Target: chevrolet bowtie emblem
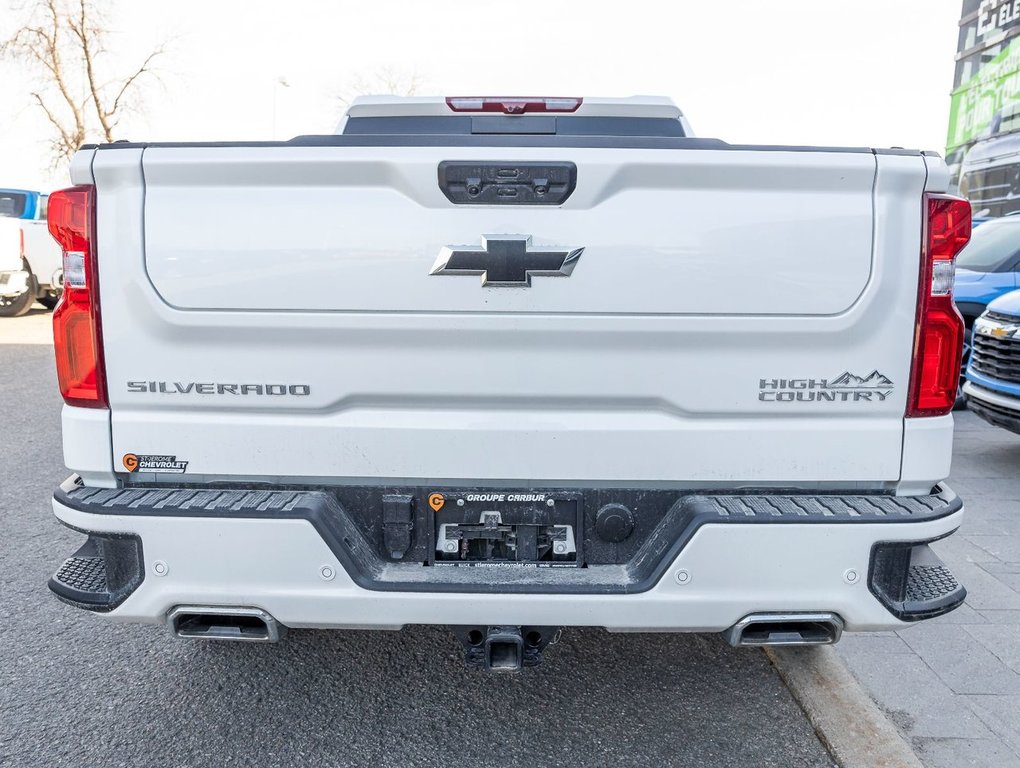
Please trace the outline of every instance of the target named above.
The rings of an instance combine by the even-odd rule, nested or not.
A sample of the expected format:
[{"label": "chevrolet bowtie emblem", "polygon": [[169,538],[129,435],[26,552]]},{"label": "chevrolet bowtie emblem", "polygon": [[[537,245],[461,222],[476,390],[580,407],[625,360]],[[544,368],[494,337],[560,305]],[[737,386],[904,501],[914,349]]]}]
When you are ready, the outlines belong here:
[{"label": "chevrolet bowtie emblem", "polygon": [[509,286],[530,287],[532,276],[570,276],[584,248],[547,247],[531,249],[531,235],[487,235],[482,237],[482,246],[447,246],[442,249],[430,272],[433,275],[482,275],[482,286]]}]

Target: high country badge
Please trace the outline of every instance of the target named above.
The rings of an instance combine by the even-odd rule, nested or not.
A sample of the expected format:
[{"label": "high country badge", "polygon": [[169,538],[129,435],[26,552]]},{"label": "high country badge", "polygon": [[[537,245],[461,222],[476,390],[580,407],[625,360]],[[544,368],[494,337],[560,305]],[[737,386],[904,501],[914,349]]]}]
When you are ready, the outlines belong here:
[{"label": "high country badge", "polygon": [[833,379],[759,379],[759,400],[765,402],[884,402],[892,393],[894,389],[893,381],[876,370],[864,377],[846,371]]}]

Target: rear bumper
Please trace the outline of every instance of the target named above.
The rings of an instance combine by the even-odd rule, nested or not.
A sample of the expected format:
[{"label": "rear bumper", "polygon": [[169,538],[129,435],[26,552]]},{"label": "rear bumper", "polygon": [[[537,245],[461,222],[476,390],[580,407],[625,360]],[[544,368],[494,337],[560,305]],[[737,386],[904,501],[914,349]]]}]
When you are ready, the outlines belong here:
[{"label": "rear bumper", "polygon": [[[54,512],[63,523],[99,539],[138,542],[132,554],[106,567],[119,575],[120,593],[99,608],[114,620],[162,622],[179,605],[248,606],[263,610],[288,627],[399,628],[405,624],[599,626],[618,631],[724,631],[749,614],[771,612],[830,612],[842,618],[848,630],[879,630],[953,610],[965,594],[925,544],[956,531],[962,519],[962,503],[947,487],[926,497],[799,496],[788,512],[782,497],[689,496],[676,504],[689,506],[684,532],[659,553],[661,563],[644,582],[611,589],[600,569],[432,568],[416,563],[398,563],[367,573],[350,560],[358,541],[333,541],[324,523],[292,503],[290,513],[271,512],[273,491],[230,492],[198,489],[105,491],[79,488],[73,478],[55,495]],[[741,516],[730,515],[733,499],[743,499]],[[89,599],[72,599],[55,588],[59,597],[87,608]],[[134,556],[139,578],[127,572]],[[437,571],[464,574],[435,579]],[[576,587],[587,577],[595,586]],[[149,508],[155,492],[161,501]]]},{"label": "rear bumper", "polygon": [[14,271],[0,271],[0,296],[19,296],[25,292],[28,288],[30,283],[30,274],[23,270],[16,270]]}]

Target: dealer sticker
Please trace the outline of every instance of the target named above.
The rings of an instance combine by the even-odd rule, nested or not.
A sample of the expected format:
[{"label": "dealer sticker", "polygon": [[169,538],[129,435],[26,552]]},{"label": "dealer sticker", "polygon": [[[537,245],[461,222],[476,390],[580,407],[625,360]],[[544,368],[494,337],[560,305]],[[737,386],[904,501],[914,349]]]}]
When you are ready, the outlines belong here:
[{"label": "dealer sticker", "polygon": [[123,456],[122,462],[124,467],[130,472],[181,473],[186,472],[188,461],[179,461],[175,455],[147,455],[128,453]]}]

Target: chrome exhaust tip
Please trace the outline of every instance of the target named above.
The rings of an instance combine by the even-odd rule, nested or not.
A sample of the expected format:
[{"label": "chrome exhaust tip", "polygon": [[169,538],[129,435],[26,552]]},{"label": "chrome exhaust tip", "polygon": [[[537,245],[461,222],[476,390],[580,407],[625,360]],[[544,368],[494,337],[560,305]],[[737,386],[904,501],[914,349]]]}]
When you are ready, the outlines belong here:
[{"label": "chrome exhaust tip", "polygon": [[175,635],[182,638],[248,642],[278,642],[286,631],[286,626],[278,623],[270,614],[260,609],[249,607],[193,606],[177,606],[168,613],[168,621]]},{"label": "chrome exhaust tip", "polygon": [[838,615],[828,612],[818,613],[764,613],[748,615],[724,633],[727,642],[734,647],[751,646],[802,646],[835,644],[840,638],[845,624]]}]

